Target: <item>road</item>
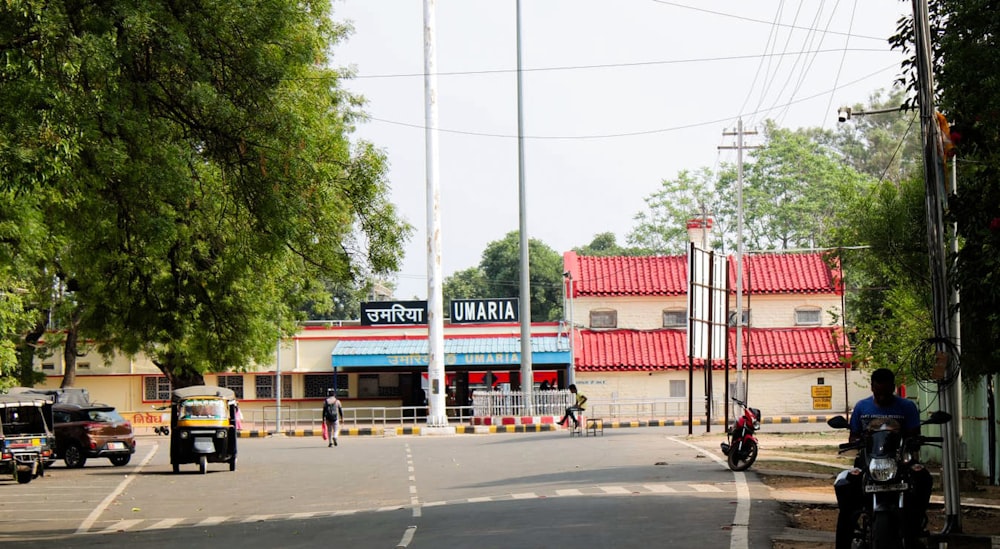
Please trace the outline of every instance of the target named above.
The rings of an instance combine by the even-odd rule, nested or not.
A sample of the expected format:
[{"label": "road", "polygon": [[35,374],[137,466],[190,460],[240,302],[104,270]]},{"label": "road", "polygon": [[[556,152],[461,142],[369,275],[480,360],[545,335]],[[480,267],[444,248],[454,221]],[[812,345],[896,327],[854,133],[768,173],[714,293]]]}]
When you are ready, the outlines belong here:
[{"label": "road", "polygon": [[115,468],[106,460],[90,460],[84,469],[65,469],[60,463],[27,485],[0,480],[0,541],[4,548],[52,546],[69,547],[123,546],[204,548],[238,545],[242,547],[315,547],[322,544],[365,549],[485,548],[536,547],[554,548],[709,547],[770,547],[770,537],[785,525],[777,506],[753,474],[733,473],[686,438],[686,428],[607,429],[604,436],[580,438],[561,432],[441,436],[345,437],[339,447],[329,448],[318,438],[240,439],[238,470],[230,472],[226,464],[209,464],[208,474],[198,474],[196,465],[183,466],[179,475],[170,472],[168,438],[143,437],[130,465]]}]

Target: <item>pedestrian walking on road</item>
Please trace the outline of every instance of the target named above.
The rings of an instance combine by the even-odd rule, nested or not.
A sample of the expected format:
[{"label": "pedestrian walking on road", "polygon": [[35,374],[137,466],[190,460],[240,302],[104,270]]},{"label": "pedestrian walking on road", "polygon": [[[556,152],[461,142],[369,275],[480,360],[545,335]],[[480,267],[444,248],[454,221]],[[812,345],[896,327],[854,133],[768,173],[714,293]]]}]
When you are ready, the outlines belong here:
[{"label": "pedestrian walking on road", "polygon": [[341,403],[334,393],[334,389],[328,391],[329,397],[324,401],[323,414],[323,419],[324,425],[328,438],[328,447],[337,446],[340,430],[340,425],[343,418],[343,411]]}]

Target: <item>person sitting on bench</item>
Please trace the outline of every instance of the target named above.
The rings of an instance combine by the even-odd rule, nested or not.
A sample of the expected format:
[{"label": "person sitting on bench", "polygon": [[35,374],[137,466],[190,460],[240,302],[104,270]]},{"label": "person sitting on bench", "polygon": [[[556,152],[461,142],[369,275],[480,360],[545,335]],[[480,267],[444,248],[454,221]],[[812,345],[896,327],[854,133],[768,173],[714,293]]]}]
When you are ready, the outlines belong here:
[{"label": "person sitting on bench", "polygon": [[569,387],[570,392],[575,395],[575,403],[565,409],[565,413],[561,420],[557,423],[561,426],[564,426],[568,419],[572,419],[575,428],[579,428],[579,421],[573,412],[583,412],[585,409],[584,405],[587,401],[587,397],[581,393],[579,393],[575,384],[571,384]]}]

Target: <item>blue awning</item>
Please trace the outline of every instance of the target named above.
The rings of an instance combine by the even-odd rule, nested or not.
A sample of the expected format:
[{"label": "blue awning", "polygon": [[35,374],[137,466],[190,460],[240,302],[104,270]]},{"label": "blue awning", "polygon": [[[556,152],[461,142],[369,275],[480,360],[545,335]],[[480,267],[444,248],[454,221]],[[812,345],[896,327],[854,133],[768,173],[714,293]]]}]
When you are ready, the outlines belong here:
[{"label": "blue awning", "polygon": [[[337,367],[408,367],[428,365],[428,339],[393,339],[389,340],[339,340],[332,351],[332,366]],[[461,338],[445,339],[445,366],[475,366],[492,367],[498,365],[520,365],[521,338],[503,337],[485,338]],[[570,364],[570,343],[567,337],[534,337],[532,342],[532,364]]]}]

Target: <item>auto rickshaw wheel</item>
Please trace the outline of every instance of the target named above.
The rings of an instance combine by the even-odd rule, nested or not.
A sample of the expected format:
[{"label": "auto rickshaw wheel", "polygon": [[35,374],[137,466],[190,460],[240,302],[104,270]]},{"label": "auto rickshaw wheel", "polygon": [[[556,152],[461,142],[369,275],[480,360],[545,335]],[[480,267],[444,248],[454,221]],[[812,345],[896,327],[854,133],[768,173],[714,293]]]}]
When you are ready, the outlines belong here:
[{"label": "auto rickshaw wheel", "polygon": [[20,470],[16,472],[16,479],[19,484],[24,484],[28,483],[32,480],[33,476],[30,470]]},{"label": "auto rickshaw wheel", "polygon": [[207,470],[207,456],[203,455],[201,457],[200,455],[199,466],[199,472],[202,474],[206,474]]},{"label": "auto rickshaw wheel", "polygon": [[75,444],[71,444],[65,450],[63,458],[65,464],[67,468],[80,468],[84,466],[88,458],[83,453],[79,445]]},{"label": "auto rickshaw wheel", "polygon": [[237,461],[237,457],[236,456],[232,456],[229,461],[229,470],[231,471],[235,471],[236,469]]}]

